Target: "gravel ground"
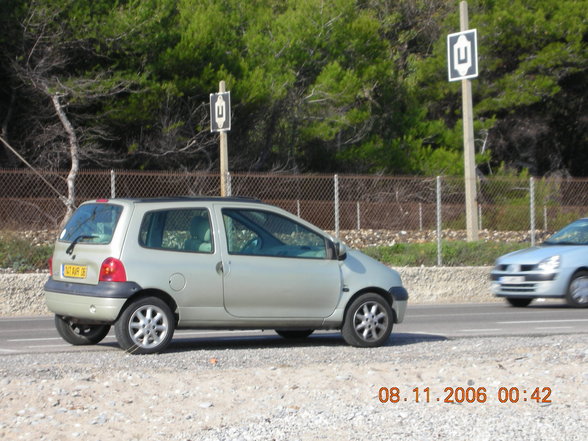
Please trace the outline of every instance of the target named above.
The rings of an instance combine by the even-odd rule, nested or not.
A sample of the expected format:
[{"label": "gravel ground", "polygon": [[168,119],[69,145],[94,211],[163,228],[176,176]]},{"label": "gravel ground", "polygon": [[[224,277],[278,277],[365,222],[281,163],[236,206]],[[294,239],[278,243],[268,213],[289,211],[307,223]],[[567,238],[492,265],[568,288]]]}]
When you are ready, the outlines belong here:
[{"label": "gravel ground", "polygon": [[[175,345],[170,352],[154,356],[133,356],[120,351],[87,351],[45,354],[0,356],[0,439],[7,440],[279,440],[355,440],[375,439],[426,440],[488,440],[507,439],[584,441],[588,432],[588,351],[584,336],[547,336],[542,337],[482,338],[436,341],[426,340],[396,343],[392,337],[389,346],[373,349],[350,348],[334,337],[312,337],[305,342],[292,343],[277,339],[241,339],[201,344]],[[472,402],[446,403],[447,388],[459,388],[486,393],[485,403],[481,394]],[[501,387],[519,391],[520,401],[501,403],[498,394]],[[400,401],[381,403],[379,397],[387,398],[381,387],[400,389]],[[551,402],[537,402],[530,396],[537,387],[540,398]],[[420,388],[420,402],[416,402],[414,388]],[[458,390],[452,398],[460,401]],[[425,390],[429,387],[429,403]]]}]

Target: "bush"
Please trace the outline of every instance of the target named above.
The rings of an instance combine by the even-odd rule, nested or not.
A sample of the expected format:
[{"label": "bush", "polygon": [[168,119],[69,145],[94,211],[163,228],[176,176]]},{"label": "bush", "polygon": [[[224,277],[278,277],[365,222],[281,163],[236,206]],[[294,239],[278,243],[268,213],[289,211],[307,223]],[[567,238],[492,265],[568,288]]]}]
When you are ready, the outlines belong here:
[{"label": "bush", "polygon": [[[479,242],[442,241],[442,266],[491,266],[498,257],[507,253],[529,247],[524,243]],[[437,243],[402,243],[391,246],[375,247],[366,248],[361,250],[366,254],[390,266],[437,266]]]},{"label": "bush", "polygon": [[32,244],[29,240],[19,237],[15,233],[7,232],[0,232],[0,268],[8,268],[18,272],[28,272],[40,270],[44,270],[48,268],[48,260],[53,252],[53,245],[38,245]]}]

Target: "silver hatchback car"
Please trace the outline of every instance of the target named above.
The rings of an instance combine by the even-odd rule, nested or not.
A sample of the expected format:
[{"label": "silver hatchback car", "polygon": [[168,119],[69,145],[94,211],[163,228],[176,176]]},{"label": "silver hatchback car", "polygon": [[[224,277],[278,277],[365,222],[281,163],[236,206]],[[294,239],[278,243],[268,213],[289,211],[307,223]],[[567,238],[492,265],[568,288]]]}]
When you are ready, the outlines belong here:
[{"label": "silver hatchback car", "polygon": [[82,204],[67,223],[56,243],[51,265],[51,276],[44,288],[48,307],[55,315],[56,328],[64,339],[74,345],[95,344],[101,341],[113,325],[119,345],[128,352],[144,354],[163,351],[169,344],[176,328],[222,329],[273,329],[284,338],[304,338],[317,329],[340,329],[344,340],[352,346],[372,347],[384,344],[388,339],[394,323],[402,322],[409,297],[397,272],[357,251],[349,249],[318,228],[283,210],[254,200],[234,198],[169,198],[165,199],[99,199]]},{"label": "silver hatchback car", "polygon": [[495,266],[491,273],[492,293],[498,297],[504,297],[512,306],[523,307],[528,305],[536,298],[565,298],[568,304],[574,307],[588,307],[588,219],[579,219],[554,234],[539,246],[534,247],[510,253],[497,259]]}]

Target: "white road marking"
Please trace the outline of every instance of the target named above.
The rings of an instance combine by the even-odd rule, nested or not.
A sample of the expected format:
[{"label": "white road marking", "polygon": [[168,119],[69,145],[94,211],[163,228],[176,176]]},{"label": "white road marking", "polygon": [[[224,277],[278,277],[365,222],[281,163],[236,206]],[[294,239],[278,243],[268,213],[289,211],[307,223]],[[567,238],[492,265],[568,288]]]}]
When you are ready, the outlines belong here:
[{"label": "white road marking", "polygon": [[10,342],[18,342],[37,341],[42,341],[57,340],[61,340],[61,338],[59,337],[47,337],[45,338],[37,338],[17,339],[9,339],[5,341]]},{"label": "white road marking", "polygon": [[497,332],[503,330],[500,328],[488,328],[486,329],[463,329],[457,331],[459,332]]},{"label": "white road marking", "polygon": [[509,321],[495,322],[498,324],[529,324],[538,323],[542,324],[551,323],[560,323],[583,322],[588,322],[588,319],[563,319],[559,320],[540,320],[518,321]]},{"label": "white road marking", "polygon": [[573,329],[573,326],[554,326],[550,327],[536,327],[533,329],[540,330],[547,330],[566,329]]},{"label": "white road marking", "polygon": [[25,347],[30,348],[32,349],[35,348],[47,348],[54,347],[52,348],[60,347],[69,348],[76,347],[69,344],[56,344],[52,345],[29,345]]}]

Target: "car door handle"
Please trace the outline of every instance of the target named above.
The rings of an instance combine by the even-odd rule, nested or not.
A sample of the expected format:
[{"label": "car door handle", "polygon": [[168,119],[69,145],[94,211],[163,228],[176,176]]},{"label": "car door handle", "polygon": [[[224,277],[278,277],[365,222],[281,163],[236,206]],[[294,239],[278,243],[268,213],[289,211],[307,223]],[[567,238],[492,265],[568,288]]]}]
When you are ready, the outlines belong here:
[{"label": "car door handle", "polygon": [[220,275],[222,275],[224,273],[224,269],[222,261],[219,261],[216,265],[216,272]]}]

